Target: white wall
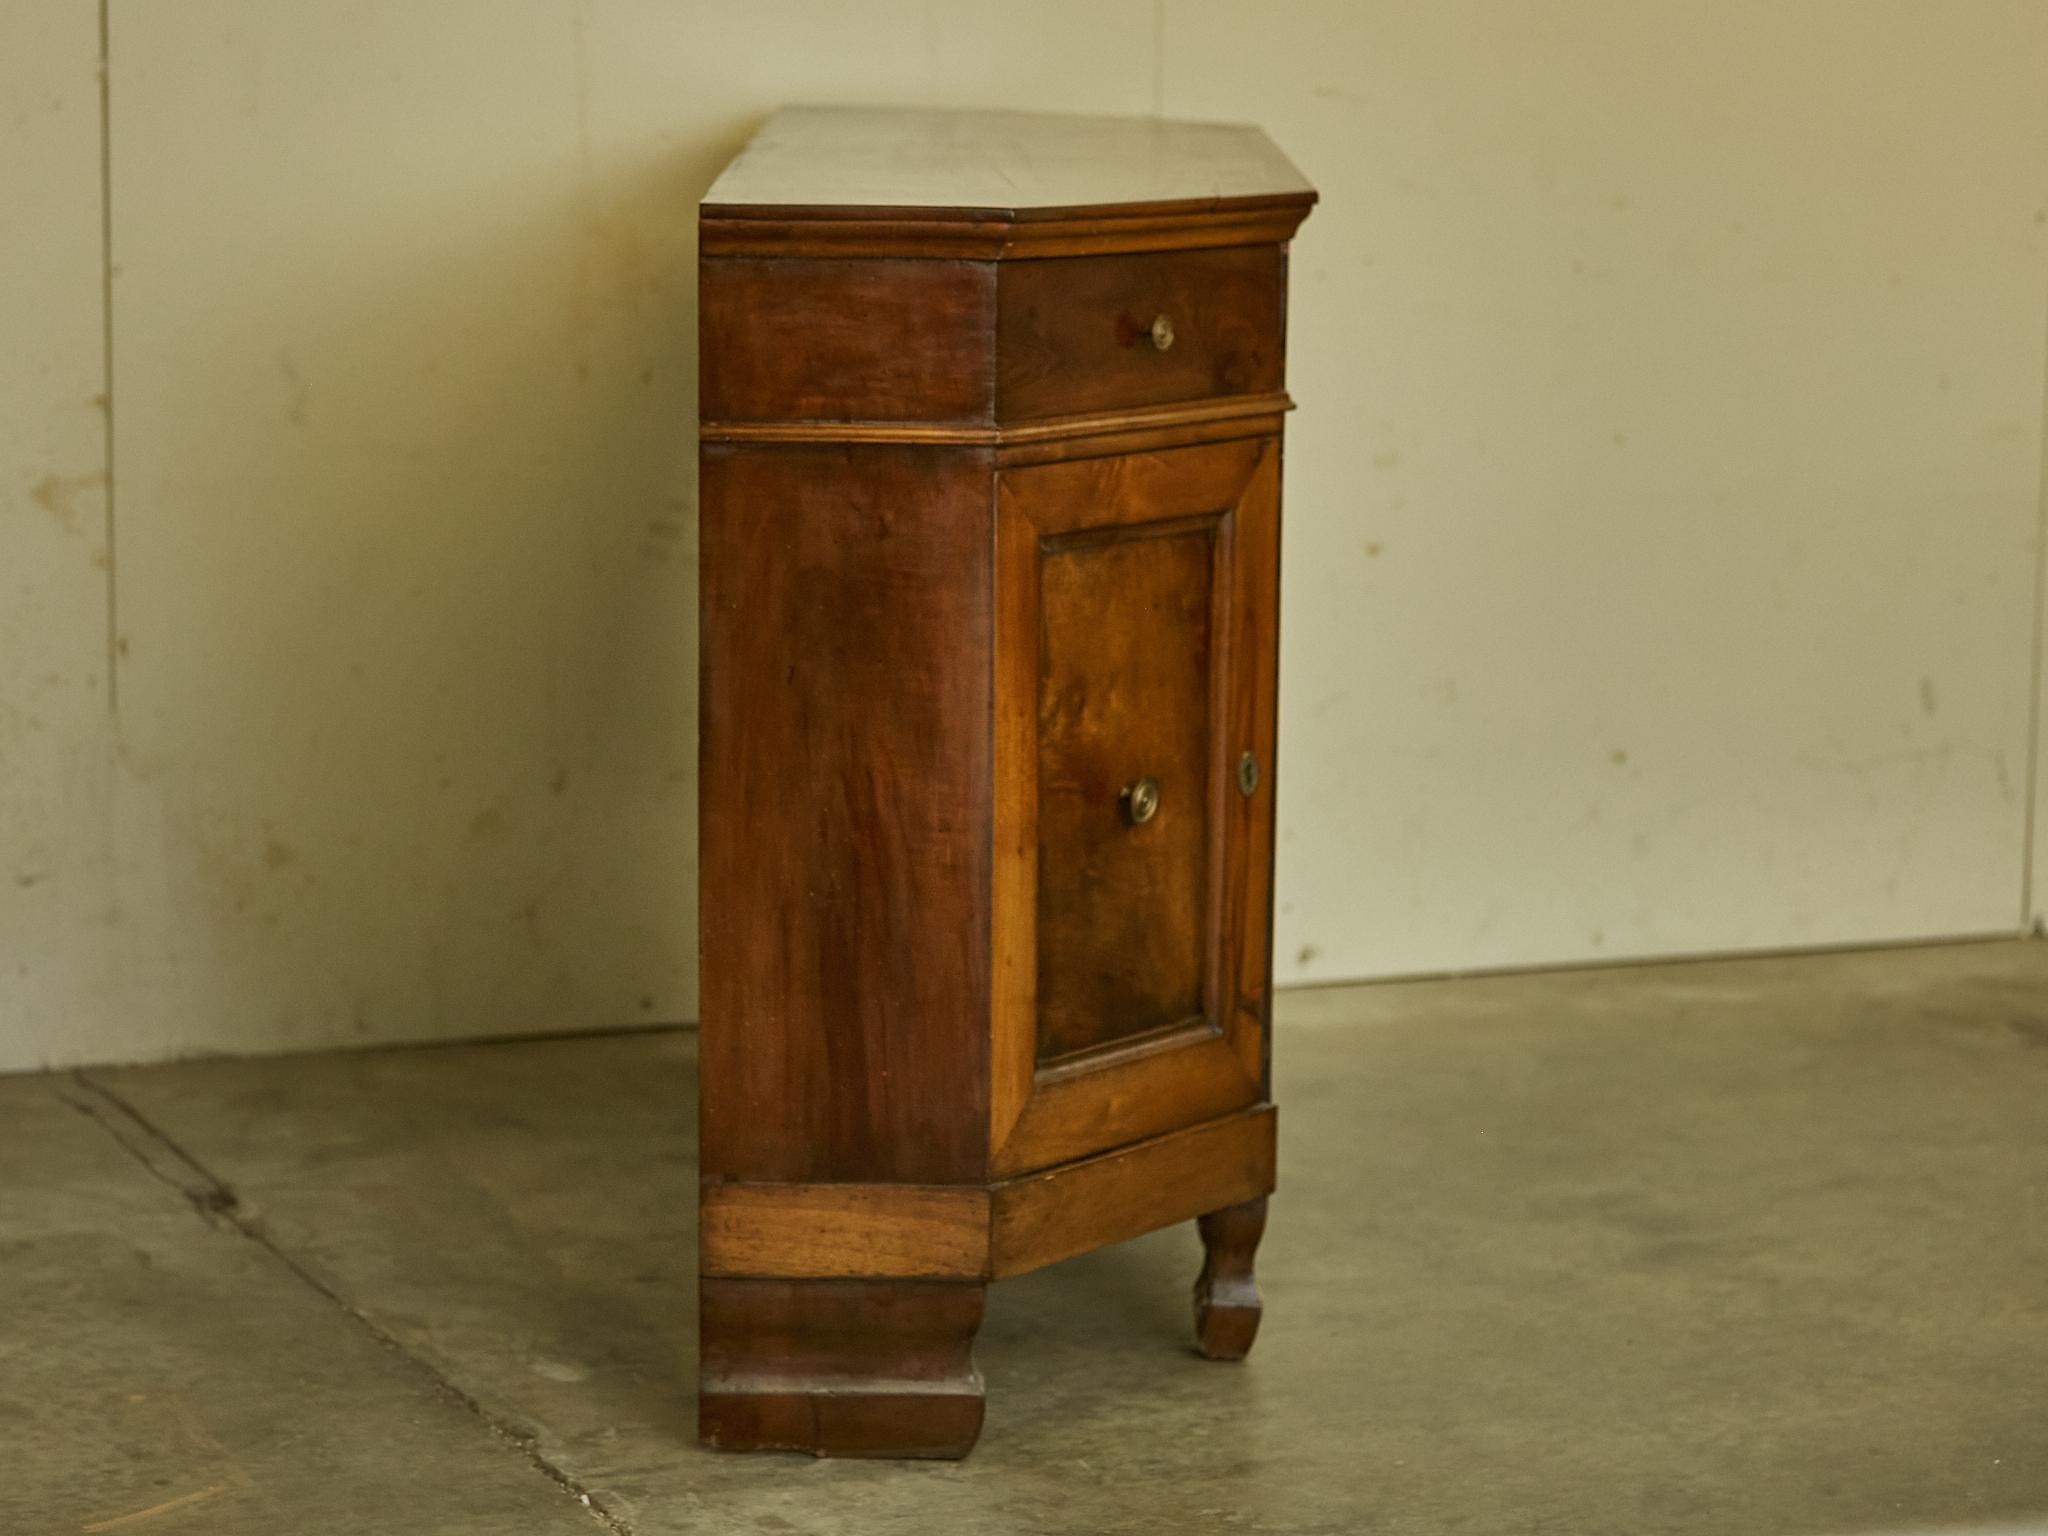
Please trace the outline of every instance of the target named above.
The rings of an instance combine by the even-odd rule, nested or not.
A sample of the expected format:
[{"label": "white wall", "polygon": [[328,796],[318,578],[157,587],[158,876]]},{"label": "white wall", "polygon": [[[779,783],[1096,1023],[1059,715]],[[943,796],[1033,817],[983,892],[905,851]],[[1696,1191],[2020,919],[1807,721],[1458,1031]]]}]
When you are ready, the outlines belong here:
[{"label": "white wall", "polygon": [[109,0],[114,540],[106,542],[98,25],[95,0],[11,0],[0,29],[0,1066],[616,1025],[694,1012],[694,198],[762,114],[786,100],[1009,106],[1261,120],[1325,192],[1296,247],[1282,742],[1280,980],[2002,930],[2022,921],[2048,289],[2048,7],[2022,3],[1390,3],[1102,0],[1032,4],[471,0]]},{"label": "white wall", "polygon": [[[107,971],[128,961],[117,903],[115,730],[108,699],[110,558],[107,531],[98,22],[94,6],[71,0],[11,0],[0,7],[0,1069],[78,1057],[66,1041],[65,1016],[128,1000],[107,987]],[[143,1054],[175,1048],[175,1039],[134,1030],[134,1021],[102,1017],[78,1032],[90,1050]]]},{"label": "white wall", "polygon": [[1169,5],[1167,110],[1261,118],[1326,192],[1298,247],[1290,378],[1303,404],[1290,445],[1278,955],[1283,980],[2013,930],[2019,926],[2030,762],[2029,702],[2048,320],[2048,4],[1763,0],[1278,5],[1266,28],[1222,3]]}]

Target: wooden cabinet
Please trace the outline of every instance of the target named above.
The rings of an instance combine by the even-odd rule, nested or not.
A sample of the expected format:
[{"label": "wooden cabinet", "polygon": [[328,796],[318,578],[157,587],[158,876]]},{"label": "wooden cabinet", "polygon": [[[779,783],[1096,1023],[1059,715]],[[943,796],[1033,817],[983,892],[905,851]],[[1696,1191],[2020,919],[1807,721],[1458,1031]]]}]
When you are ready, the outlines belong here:
[{"label": "wooden cabinet", "polygon": [[1258,1323],[1251,1267],[1275,1167],[1267,1040],[1286,245],[1315,195],[1256,129],[1053,116],[805,110],[777,114],[709,192],[702,209],[701,1434],[713,1445],[848,1454],[963,1455],[980,1431],[983,1387],[970,1356],[988,1282],[1174,1222],[1199,1219],[1208,1259],[1196,1288],[1197,1342],[1218,1358],[1242,1356]]}]

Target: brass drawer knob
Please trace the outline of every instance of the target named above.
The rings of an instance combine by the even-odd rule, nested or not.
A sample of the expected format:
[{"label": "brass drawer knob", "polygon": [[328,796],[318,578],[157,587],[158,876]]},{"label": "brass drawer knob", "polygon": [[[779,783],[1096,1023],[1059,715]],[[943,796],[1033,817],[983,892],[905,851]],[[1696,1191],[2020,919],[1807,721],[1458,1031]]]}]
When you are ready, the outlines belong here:
[{"label": "brass drawer knob", "polygon": [[1156,778],[1143,777],[1124,787],[1120,793],[1120,802],[1127,818],[1134,825],[1140,825],[1152,819],[1159,807],[1160,787]]},{"label": "brass drawer knob", "polygon": [[1155,348],[1162,352],[1168,350],[1174,343],[1176,334],[1173,322],[1169,316],[1163,313],[1153,319],[1148,333]]}]

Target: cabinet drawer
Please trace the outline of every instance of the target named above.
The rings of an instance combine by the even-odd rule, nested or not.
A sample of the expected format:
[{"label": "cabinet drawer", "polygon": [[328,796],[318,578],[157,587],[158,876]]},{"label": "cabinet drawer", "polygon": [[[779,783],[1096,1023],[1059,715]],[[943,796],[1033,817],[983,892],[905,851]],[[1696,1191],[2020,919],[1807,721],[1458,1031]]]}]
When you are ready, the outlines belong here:
[{"label": "cabinet drawer", "polygon": [[1284,319],[1284,253],[1278,245],[1267,245],[1147,254],[1047,259],[1005,263],[999,273],[997,299],[997,413],[1000,420],[1014,421],[1279,390],[1283,383]]}]

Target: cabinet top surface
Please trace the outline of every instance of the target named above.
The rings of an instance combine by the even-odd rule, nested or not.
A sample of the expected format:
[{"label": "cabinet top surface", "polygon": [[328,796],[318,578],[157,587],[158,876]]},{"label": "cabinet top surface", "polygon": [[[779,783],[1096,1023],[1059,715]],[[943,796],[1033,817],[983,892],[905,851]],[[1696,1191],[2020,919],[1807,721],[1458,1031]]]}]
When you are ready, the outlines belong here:
[{"label": "cabinet top surface", "polygon": [[1313,189],[1261,130],[1252,126],[1032,113],[806,107],[784,109],[770,118],[703,196],[707,213],[771,208],[973,210],[1027,217],[1034,212],[1136,205],[1218,205],[1240,200],[1314,199]]}]

